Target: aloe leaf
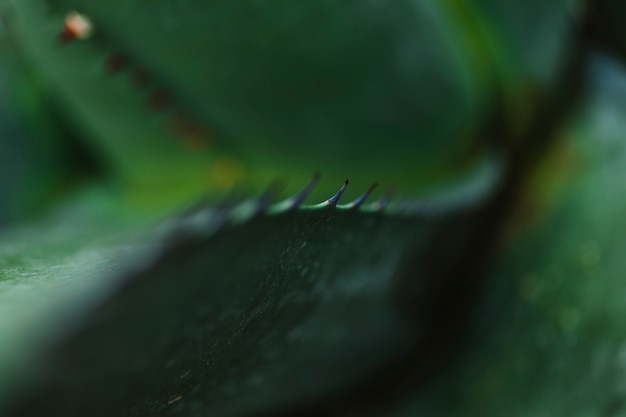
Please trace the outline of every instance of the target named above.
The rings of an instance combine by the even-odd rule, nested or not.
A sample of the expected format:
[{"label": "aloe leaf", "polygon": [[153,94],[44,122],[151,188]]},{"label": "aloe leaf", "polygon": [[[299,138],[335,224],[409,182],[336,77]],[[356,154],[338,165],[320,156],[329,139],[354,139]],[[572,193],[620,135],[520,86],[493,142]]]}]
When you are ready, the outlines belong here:
[{"label": "aloe leaf", "polygon": [[[416,185],[468,168],[458,160],[467,157],[487,116],[492,84],[489,64],[481,60],[481,43],[461,26],[454,26],[446,5],[430,7],[406,0],[397,4],[337,4],[329,1],[265,5],[261,2],[202,2],[176,5],[166,2],[149,4],[124,1],[104,5],[98,2],[49,2],[30,0],[16,3],[15,26],[27,54],[39,65],[53,86],[62,91],[75,118],[93,129],[95,136],[126,170],[139,169],[134,163],[141,152],[148,165],[158,149],[167,146],[172,158],[179,156],[151,123],[154,119],[141,112],[141,98],[127,87],[127,76],[146,70],[154,82],[148,89],[164,89],[213,132],[212,148],[217,155],[238,159],[251,179],[262,177],[263,182],[282,172],[290,172],[300,180],[312,171],[323,168],[326,176],[338,181],[349,173],[364,173],[364,180]],[[94,22],[93,38],[61,48],[54,47],[66,15],[76,9]],[[128,57],[126,71],[110,80],[101,68],[108,56],[115,53]]]},{"label": "aloe leaf", "polygon": [[[455,224],[465,228],[464,239],[472,236],[473,214],[495,185],[480,177],[451,195],[428,204],[387,204],[385,199],[366,203],[370,190],[363,197],[345,205],[339,201],[345,188],[323,203],[311,206],[302,205],[311,185],[303,193],[268,207],[267,196],[226,209],[219,205],[194,211],[155,230],[147,217],[139,218],[105,199],[83,209],[85,217],[66,211],[66,223],[54,221],[37,247],[31,245],[33,229],[20,237],[6,240],[2,249],[2,319],[0,325],[7,337],[0,346],[0,385],[4,394],[5,415],[116,415],[231,414],[291,409],[309,404],[318,405],[395,371],[423,339],[428,327],[397,302],[407,274],[407,263],[431,246],[432,240]],[[476,183],[482,184],[483,196],[476,201],[467,200],[462,190],[473,190],[469,196],[478,196]]]},{"label": "aloe leaf", "polygon": [[[83,194],[73,202],[67,201],[43,219],[25,226],[6,228],[0,237],[0,305],[1,313],[0,328],[3,336],[0,340],[0,396],[5,401],[15,381],[13,372],[20,374],[30,368],[23,363],[30,358],[30,354],[44,348],[46,338],[55,337],[73,321],[67,313],[78,309],[81,304],[88,304],[111,284],[111,274],[116,264],[124,264],[122,256],[132,241],[138,242],[139,232],[155,219],[154,214],[134,213],[132,209],[111,198],[108,192],[94,190]],[[133,248],[133,256],[140,258],[141,246],[137,244]],[[67,311],[55,315],[55,311]]]},{"label": "aloe leaf", "polygon": [[[573,50],[571,31],[579,13],[579,1],[528,2],[510,7],[488,1],[448,2],[431,5],[407,0],[396,4],[315,2],[267,4],[261,2],[155,3],[147,4],[123,0],[107,5],[95,1],[31,0],[16,3],[15,26],[26,52],[67,99],[70,111],[127,174],[141,183],[185,184],[189,196],[204,187],[220,192],[237,178],[258,187],[287,171],[296,183],[304,181],[311,171],[323,168],[326,176],[337,182],[349,174],[365,183],[381,180],[415,192],[415,187],[464,175],[483,154],[485,142],[506,143],[524,134],[532,117],[533,106],[555,92]],[[211,132],[211,150],[190,156],[171,146],[181,140],[167,136],[161,128],[165,119],[182,111]],[[78,10],[93,23],[93,37],[62,48],[54,48],[65,17]],[[173,112],[150,117],[140,103],[158,92],[166,92]],[[483,137],[495,114],[504,117],[504,137]],[[150,81],[139,93],[128,90],[128,78],[147,74]],[[123,57],[120,74],[110,78],[101,67],[114,58]],[[561,99],[550,96],[548,101],[558,107]],[[177,172],[165,178],[156,172]],[[142,166],[134,163],[139,157],[146,161]]]},{"label": "aloe leaf", "polygon": [[[87,176],[81,165],[76,166],[68,163],[70,157],[78,155],[85,156],[66,136],[61,126],[55,122],[49,98],[31,70],[18,60],[13,43],[0,22],[0,89],[2,93],[0,97],[0,228],[13,222],[23,221],[42,211],[47,204],[53,201],[66,189],[78,183]],[[0,19],[5,11],[0,7]]]},{"label": "aloe leaf", "polygon": [[[25,59],[30,61],[52,90],[58,92],[60,108],[65,109],[69,124],[74,126],[78,134],[106,165],[108,173],[118,184],[127,188],[128,195],[137,200],[156,200],[159,196],[164,204],[175,205],[191,201],[207,190],[222,192],[232,185],[233,179],[220,172],[218,163],[212,171],[208,164],[215,156],[206,150],[184,142],[185,138],[174,135],[168,127],[169,121],[165,115],[156,115],[145,106],[145,98],[143,92],[135,90],[127,78],[109,76],[105,66],[106,56],[85,43],[72,48],[61,48],[58,42],[59,21],[49,18],[41,3],[19,2],[14,4],[9,21],[11,32],[20,46]],[[222,162],[223,170],[228,171],[230,165]]]},{"label": "aloe leaf", "polygon": [[[422,348],[442,362],[448,333],[457,333],[474,298],[460,294],[480,282],[471,280],[478,265],[471,257],[490,248],[480,237],[497,232],[505,208],[485,205],[489,185],[450,194],[429,204],[419,201],[337,204],[342,192],[316,206],[303,206],[301,195],[268,207],[268,196],[231,208],[195,209],[170,221],[165,234],[150,225],[155,213],[139,218],[128,207],[86,208],[88,227],[67,217],[56,235],[54,225],[7,236],[3,249],[4,314],[0,321],[7,338],[0,346],[0,385],[7,415],[232,415],[263,412],[276,413],[350,406],[356,395],[371,392],[420,368]],[[488,160],[481,134],[501,98],[509,99],[510,85],[554,76],[566,42],[560,37],[546,50],[560,53],[536,72],[522,64],[510,79],[502,75],[498,53],[509,51],[515,63],[526,62],[536,49],[521,47],[515,27],[493,25],[506,35],[488,45],[481,18],[500,9],[489,1],[482,8],[445,2],[434,5],[414,1],[345,3],[327,1],[274,4],[259,2],[117,2],[25,0],[13,3],[16,11],[13,29],[28,56],[65,100],[68,113],[110,162],[113,173],[151,204],[177,206],[206,190],[218,194],[238,177],[263,181],[282,171],[293,180],[322,166],[333,180],[347,171],[356,172],[359,182],[370,177],[411,187],[429,180],[439,184]],[[196,153],[185,151],[162,127],[170,113],[151,114],[141,104],[163,90],[175,97],[175,104],[212,129],[212,147]],[[95,30],[93,38],[62,47],[54,47],[65,16],[75,8],[90,18]],[[125,76],[149,75],[148,86],[137,94],[123,77],[106,75],[102,65],[115,56],[126,56]],[[477,407],[465,381],[451,389],[470,398],[465,404],[469,414]],[[415,372],[420,384],[432,382],[428,373]],[[30,245],[38,233],[46,234],[39,247]],[[563,18],[564,9],[556,6],[550,15]],[[471,9],[469,21],[460,15]]]},{"label": "aloe leaf", "polygon": [[496,0],[472,0],[473,6],[483,18],[484,26],[492,45],[494,55],[509,87],[520,88],[514,84],[525,83],[525,89],[542,89],[549,92],[558,84],[558,77],[562,76],[564,67],[567,63],[573,50],[577,47],[574,35],[583,7],[583,0],[557,0],[543,1],[535,0],[520,2],[514,4],[500,2]]}]

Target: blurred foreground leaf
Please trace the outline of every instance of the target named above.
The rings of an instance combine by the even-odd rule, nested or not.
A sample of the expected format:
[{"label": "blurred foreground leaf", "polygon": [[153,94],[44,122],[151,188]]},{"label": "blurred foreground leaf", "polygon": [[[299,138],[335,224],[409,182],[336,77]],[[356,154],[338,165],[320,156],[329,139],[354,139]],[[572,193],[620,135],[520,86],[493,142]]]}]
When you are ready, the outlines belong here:
[{"label": "blurred foreground leaf", "polygon": [[[156,232],[160,228],[148,227],[150,216],[139,217],[108,198],[91,195],[82,211],[64,209],[62,218],[5,240],[2,250],[1,328],[6,338],[0,346],[0,385],[11,408],[2,415],[44,414],[50,416],[173,415],[183,411],[188,415],[225,415],[317,407],[332,402],[378,378],[384,381],[399,372],[431,330],[432,319],[414,314],[426,305],[432,277],[420,277],[425,290],[414,288],[414,269],[405,267],[424,255],[424,263],[432,266],[437,255],[428,250],[440,234],[458,233],[456,254],[461,254],[481,225],[473,207],[489,193],[497,177],[480,175],[451,195],[431,201],[392,204],[383,209],[381,200],[360,207],[342,206],[299,207],[298,200],[263,208],[263,198],[227,209],[213,206],[161,226],[176,232]],[[416,297],[425,301],[407,309],[406,301]],[[34,235],[44,233],[38,245],[31,245]]]}]

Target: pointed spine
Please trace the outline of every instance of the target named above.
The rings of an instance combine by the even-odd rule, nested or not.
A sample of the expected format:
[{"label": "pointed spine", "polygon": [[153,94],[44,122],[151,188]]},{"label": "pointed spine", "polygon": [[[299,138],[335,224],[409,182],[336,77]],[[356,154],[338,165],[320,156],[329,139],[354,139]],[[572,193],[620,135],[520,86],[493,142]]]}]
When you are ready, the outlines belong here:
[{"label": "pointed spine", "polygon": [[271,206],[272,202],[276,197],[281,187],[278,183],[274,182],[262,193],[257,197],[251,200],[242,203],[231,211],[229,221],[234,224],[242,223],[268,211]]},{"label": "pointed spine", "polygon": [[331,206],[336,206],[347,188],[349,181],[347,178],[344,183],[337,193],[325,202],[324,204]]},{"label": "pointed spine", "polygon": [[358,209],[369,197],[378,184],[374,183],[360,196],[356,199],[349,203],[342,205],[337,205],[337,209],[347,210],[351,210]]},{"label": "pointed spine", "polygon": [[375,201],[369,204],[361,206],[361,210],[365,212],[375,212],[373,213],[381,212],[386,209],[393,197],[394,191],[389,189],[382,197]]},{"label": "pointed spine", "polygon": [[315,187],[319,181],[320,176],[319,172],[315,172],[311,180],[301,191],[294,195],[280,202],[275,204],[268,208],[267,213],[271,215],[276,214],[282,213],[287,211],[299,208],[303,203],[307,197],[312,191]]},{"label": "pointed spine", "polygon": [[328,207],[335,208],[347,188],[349,181],[347,178],[341,188],[337,192],[337,193],[324,202],[318,204],[312,205],[300,206],[306,209],[320,209]]}]

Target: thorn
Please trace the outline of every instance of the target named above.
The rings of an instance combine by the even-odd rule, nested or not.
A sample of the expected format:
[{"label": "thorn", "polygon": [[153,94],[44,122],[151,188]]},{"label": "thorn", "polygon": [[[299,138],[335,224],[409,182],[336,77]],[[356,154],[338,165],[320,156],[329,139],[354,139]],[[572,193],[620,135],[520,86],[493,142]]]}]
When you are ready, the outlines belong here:
[{"label": "thorn", "polygon": [[371,194],[373,190],[377,187],[378,183],[374,183],[359,197],[352,202],[349,205],[355,208],[358,207],[364,203]]},{"label": "thorn", "polygon": [[261,195],[256,198],[257,211],[259,212],[264,210],[268,208],[279,194],[283,186],[280,182],[274,181],[263,191]]},{"label": "thorn", "polygon": [[326,201],[327,204],[332,206],[336,206],[347,187],[349,183],[349,182],[348,178],[346,180],[342,186],[336,194]]},{"label": "thorn", "polygon": [[238,204],[244,199],[244,195],[241,189],[234,183],[229,190],[213,205],[214,209],[218,211],[227,211],[233,208]]},{"label": "thorn", "polygon": [[292,207],[297,207],[301,205],[309,194],[310,194],[317,184],[320,178],[320,172],[315,172],[312,179],[310,181],[301,191],[289,199]]},{"label": "thorn", "polygon": [[320,172],[315,172],[312,179],[309,182],[301,191],[294,195],[270,207],[269,213],[280,213],[300,207],[306,198],[316,186],[319,180],[320,176]]},{"label": "thorn", "polygon": [[277,182],[273,182],[256,198],[245,201],[241,204],[233,209],[229,214],[229,222],[236,224],[253,218],[265,212],[269,209],[272,201],[278,193],[281,186]]},{"label": "thorn", "polygon": [[394,193],[394,190],[389,190],[378,200],[372,203],[370,208],[374,211],[380,211],[384,209],[389,203]]}]

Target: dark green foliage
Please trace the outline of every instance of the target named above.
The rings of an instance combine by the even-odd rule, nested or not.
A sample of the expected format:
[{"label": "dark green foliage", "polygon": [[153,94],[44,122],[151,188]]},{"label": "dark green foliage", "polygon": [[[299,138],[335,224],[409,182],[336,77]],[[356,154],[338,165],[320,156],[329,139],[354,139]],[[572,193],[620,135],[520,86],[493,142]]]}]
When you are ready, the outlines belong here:
[{"label": "dark green foliage", "polygon": [[[505,143],[506,137],[486,137],[484,131],[496,114],[511,121],[514,129],[525,129],[527,114],[535,96],[542,96],[570,56],[565,21],[573,17],[575,2],[554,2],[549,7],[541,6],[541,31],[527,28],[511,17],[523,12],[532,18],[539,5],[506,7],[493,3],[429,5],[407,0],[392,3],[377,1],[358,2],[308,1],[298,3],[253,1],[169,2],[137,2],[61,1],[30,0],[19,2],[15,25],[27,53],[40,65],[67,100],[76,120],[93,131],[92,136],[117,164],[117,174],[164,185],[160,172],[179,172],[175,181],[215,188],[200,172],[200,166],[223,154],[241,159],[249,173],[243,180],[267,181],[286,172],[301,182],[313,171],[324,168],[325,176],[339,182],[349,174],[370,182],[388,181],[414,192],[416,185],[432,184],[466,172],[484,153],[484,142]],[[140,104],[155,89],[167,92],[174,106],[206,125],[212,136],[210,152],[190,156],[176,147],[177,141],[163,137],[162,120],[150,115]],[[85,44],[62,48],[54,47],[65,13],[76,9],[93,19],[94,38]],[[139,94],[129,87],[125,77],[108,78],[103,66],[110,53],[124,56],[126,74],[146,73],[149,87]],[[533,41],[530,46],[521,41],[529,36],[551,42]],[[135,163],[140,157],[147,166],[145,170]],[[188,161],[182,174],[178,160]],[[147,171],[155,178],[144,178]]]},{"label": "dark green foliage", "polygon": [[[172,415],[184,411],[187,415],[224,414],[292,409],[336,399],[341,392],[351,392],[371,379],[390,378],[431,332],[429,318],[413,314],[429,303],[427,291],[406,292],[407,281],[415,278],[406,265],[416,253],[427,253],[435,237],[450,228],[471,236],[476,217],[456,209],[436,220],[430,210],[407,216],[396,216],[376,211],[376,201],[360,210],[345,207],[301,208],[239,220],[244,205],[226,212],[206,210],[202,221],[184,229],[185,239],[164,238],[163,243],[147,250],[147,265],[125,272],[123,267],[141,246],[124,255],[107,240],[89,251],[72,249],[65,263],[57,253],[47,261],[52,269],[60,271],[56,279],[66,281],[68,268],[81,264],[95,250],[100,259],[91,271],[62,284],[54,293],[64,301],[46,321],[58,328],[54,318],[73,317],[60,340],[54,332],[47,336],[21,335],[23,341],[39,340],[36,349],[31,347],[37,366],[27,378],[12,376],[27,386],[34,386],[13,413],[57,415]],[[27,274],[41,274],[36,257],[25,264]],[[119,279],[99,270],[97,265],[115,266]],[[420,308],[402,306],[414,296],[423,300]],[[85,280],[80,291],[69,289]],[[78,240],[75,231],[64,238]],[[426,283],[434,277],[423,276],[421,282]],[[237,223],[228,226],[228,218]]]},{"label": "dark green foliage", "polygon": [[474,323],[476,330],[471,346],[460,365],[417,402],[405,406],[402,415],[429,414],[425,411],[433,408],[438,416],[548,416],[557,415],[580,416],[618,416],[624,413],[624,361],[626,334],[624,322],[624,258],[622,249],[626,238],[626,223],[623,214],[625,195],[622,191],[626,151],[620,127],[626,101],[626,76],[623,69],[603,57],[595,56],[590,64],[590,92],[576,124],[570,129],[570,139],[551,155],[548,174],[559,181],[544,179],[550,185],[546,213],[525,230],[517,241],[508,243],[504,255],[496,262]]},{"label": "dark green foliage", "polygon": [[[485,116],[487,100],[492,91],[490,67],[481,65],[476,56],[483,47],[473,34],[446,30],[453,26],[447,6],[430,6],[406,0],[393,3],[378,1],[358,2],[312,1],[267,3],[263,1],[160,2],[142,3],[122,0],[113,3],[58,1],[51,2],[57,12],[77,8],[93,18],[95,26],[108,47],[118,49],[152,72],[189,104],[215,132],[217,144],[233,144],[240,153],[249,157],[288,155],[311,170],[310,161],[324,161],[324,168],[330,170],[342,166],[358,171],[371,170],[374,177],[386,177],[398,167],[402,175],[415,174],[422,167],[440,168],[467,150]],[[467,40],[467,45],[458,45],[458,38]],[[377,146],[382,139],[388,143],[384,148]],[[409,152],[398,153],[399,147]]]}]

